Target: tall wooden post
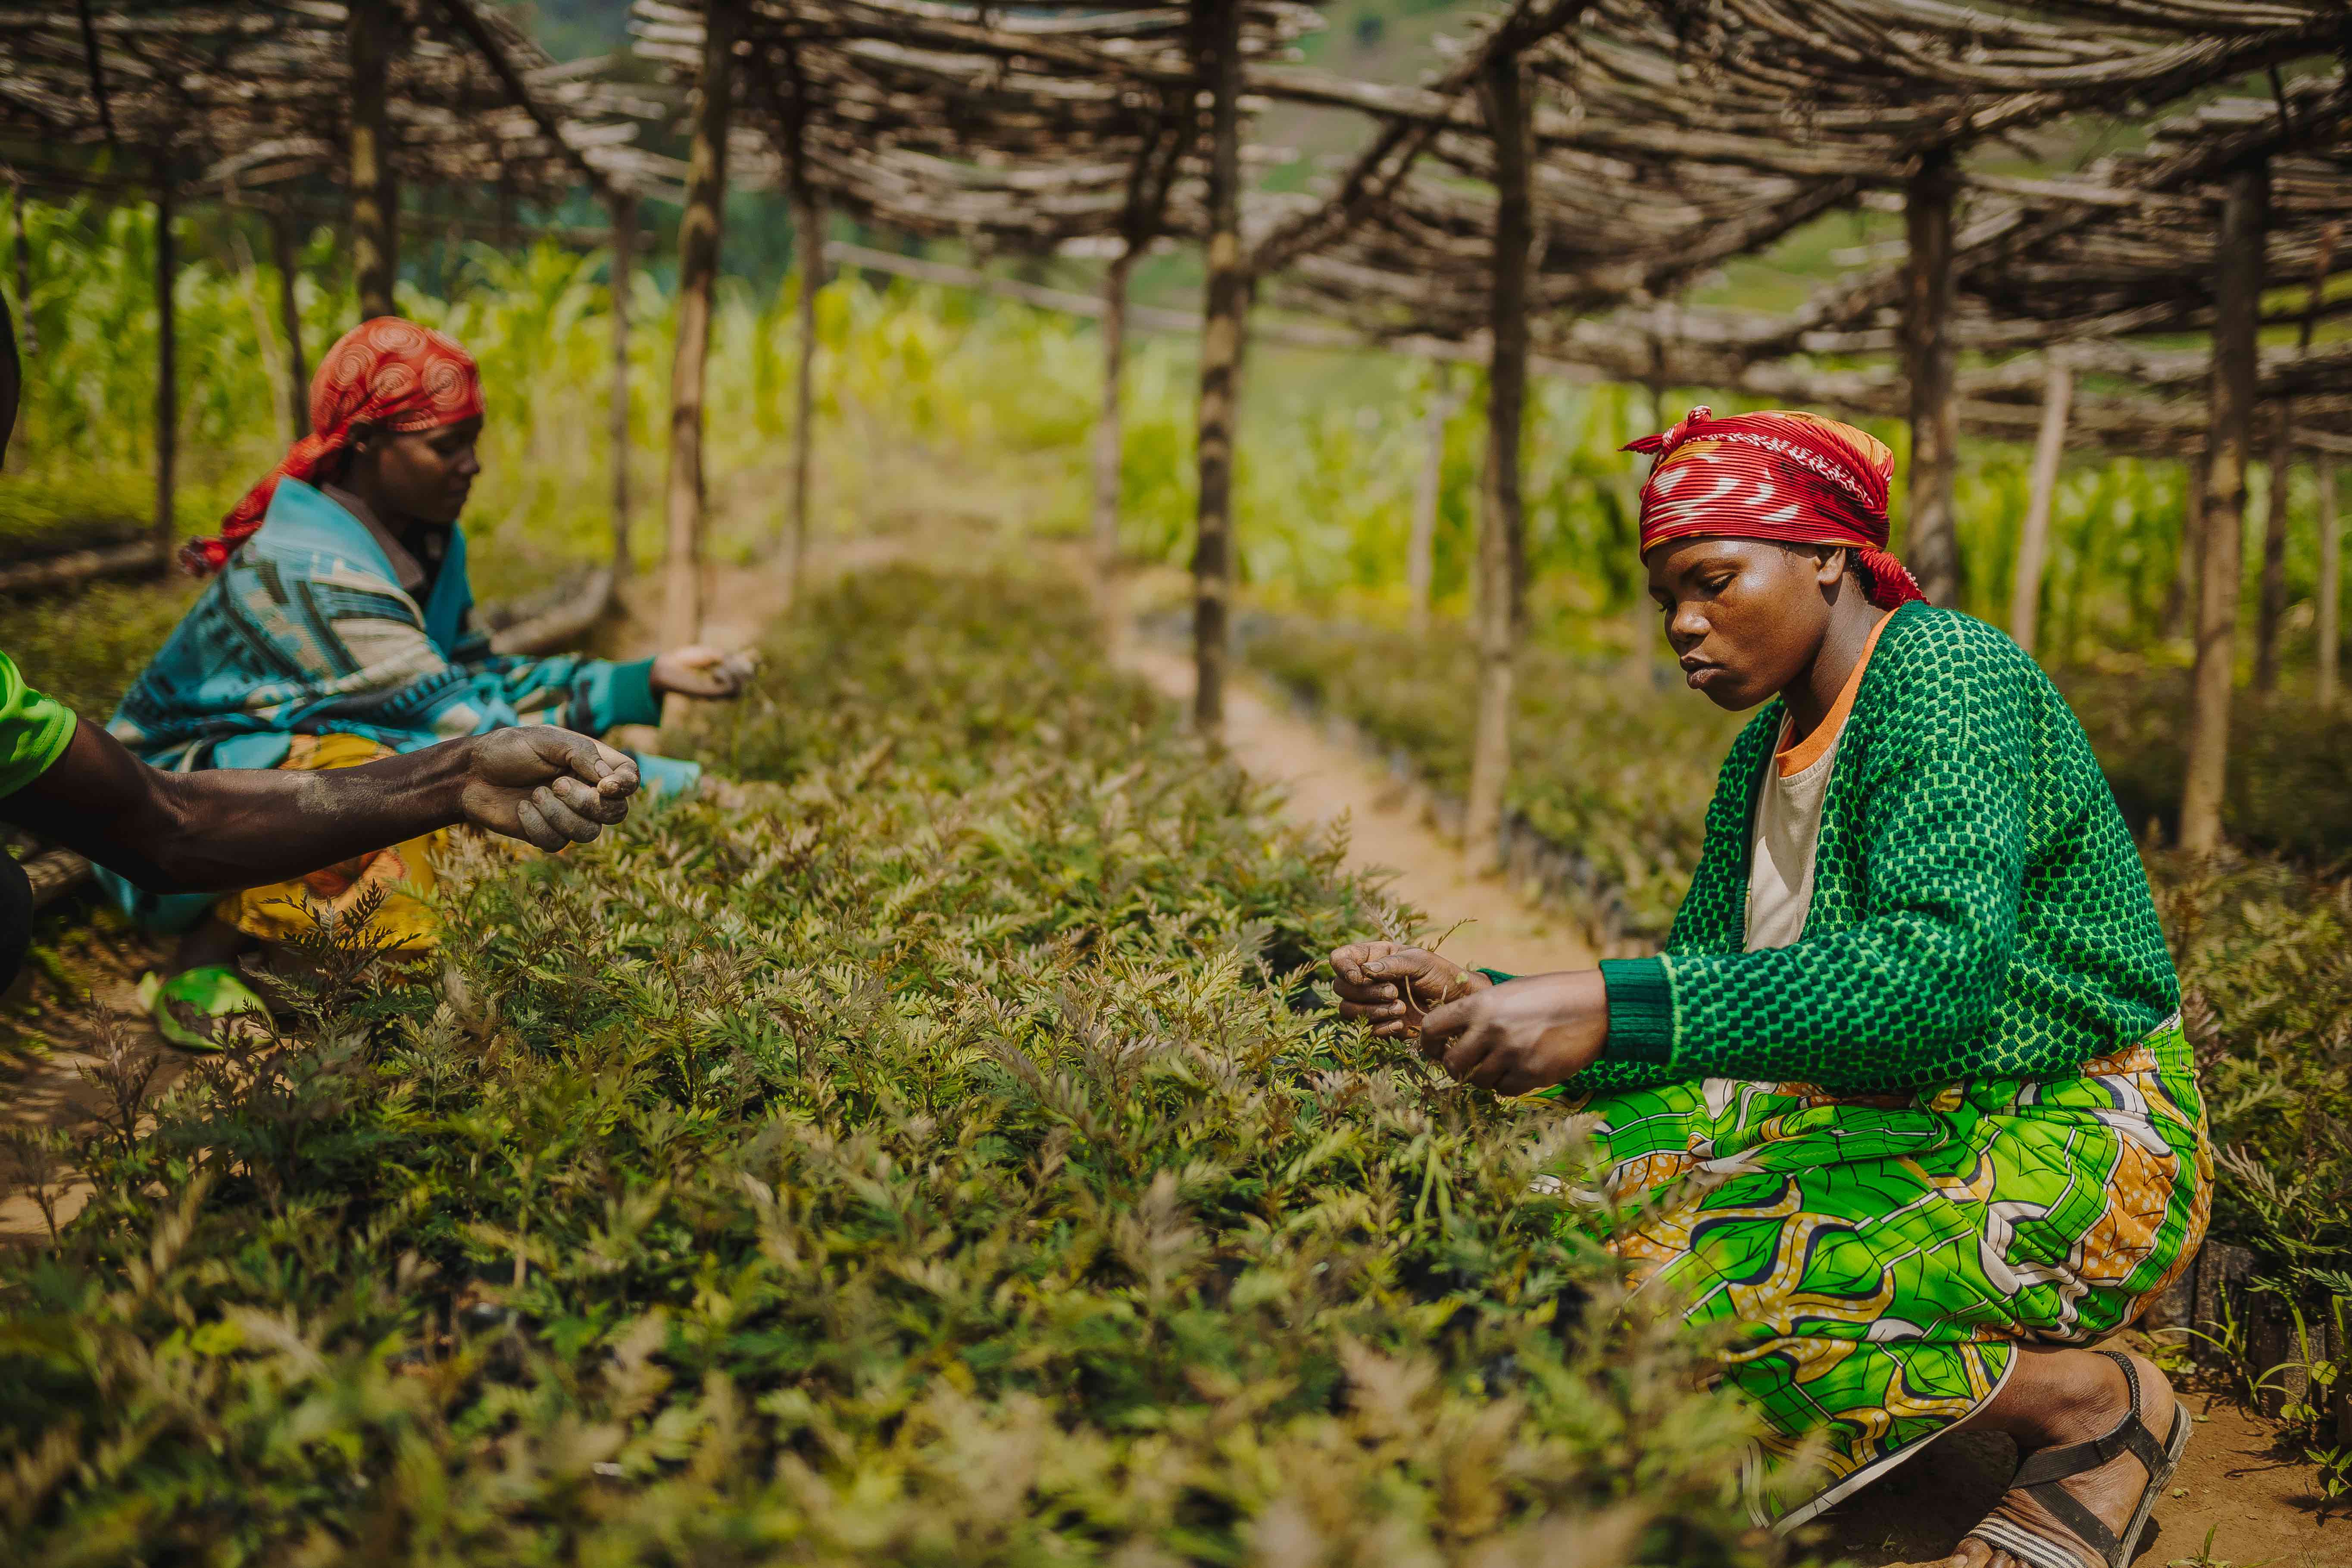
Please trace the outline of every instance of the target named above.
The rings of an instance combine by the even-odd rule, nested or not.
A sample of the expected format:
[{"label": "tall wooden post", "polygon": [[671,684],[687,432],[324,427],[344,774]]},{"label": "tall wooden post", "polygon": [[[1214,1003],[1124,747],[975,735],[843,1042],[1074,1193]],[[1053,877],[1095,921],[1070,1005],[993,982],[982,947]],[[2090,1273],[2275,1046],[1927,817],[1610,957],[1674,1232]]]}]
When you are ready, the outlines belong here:
[{"label": "tall wooden post", "polygon": [[172,162],[169,153],[159,153],[153,162],[156,231],[154,283],[157,311],[157,387],[155,411],[154,506],[152,531],[158,563],[169,564],[176,540],[175,504],[178,399],[176,374],[176,317],[174,288],[177,269],[174,226],[176,202]]},{"label": "tall wooden post", "polygon": [[1128,244],[1110,263],[1105,277],[1101,323],[1103,392],[1095,434],[1093,527],[1095,552],[1098,570],[1107,576],[1118,566],[1120,546],[1119,531],[1123,447],[1122,394],[1128,293],[1136,249]]},{"label": "tall wooden post", "polygon": [[351,204],[352,259],[362,320],[396,313],[398,195],[389,118],[389,72],[394,25],[389,0],[351,0],[346,12],[352,117],[349,139],[348,194]]},{"label": "tall wooden post", "polygon": [[2210,426],[2196,649],[2179,837],[2182,849],[2209,855],[2221,847],[2235,657],[2235,633],[2241,587],[2242,526],[2257,381],[2257,327],[2263,280],[2269,183],[2267,164],[2256,161],[2230,174],[2215,253],[2215,321],[2210,391]]},{"label": "tall wooden post", "polygon": [[1925,154],[1907,185],[1906,207],[1908,247],[1906,333],[1910,397],[1911,449],[1905,553],[1907,566],[1931,603],[1950,607],[1958,603],[1960,575],[1953,505],[1958,430],[1952,324],[1956,297],[1954,236],[1958,177],[1954,155],[1947,147]]},{"label": "tall wooden post", "polygon": [[1222,730],[1231,584],[1231,520],[1235,420],[1251,286],[1242,252],[1239,221],[1241,172],[1239,108],[1242,80],[1240,0],[1197,0],[1196,75],[1210,89],[1212,142],[1208,185],[1209,227],[1197,440],[1198,484],[1196,545],[1192,564],[1194,585],[1195,723],[1211,735]]},{"label": "tall wooden post", "polygon": [[808,539],[815,431],[814,370],[817,350],[816,297],[824,282],[825,208],[822,195],[803,180],[797,183],[794,204],[798,275],[795,320],[797,341],[793,447],[790,580],[794,602],[803,593]]},{"label": "tall wooden post", "polygon": [[1407,548],[1406,571],[1411,629],[1417,635],[1426,632],[1433,587],[1434,535],[1443,497],[1446,430],[1462,400],[1450,366],[1443,362],[1433,362],[1433,387],[1423,420],[1423,464],[1417,481]]},{"label": "tall wooden post", "polygon": [[1491,286],[1487,453],[1483,479],[1475,612],[1478,673],[1471,769],[1464,826],[1465,855],[1473,868],[1486,869],[1501,860],[1502,810],[1510,762],[1510,728],[1516,655],[1523,613],[1524,521],[1521,489],[1521,443],[1528,347],[1527,300],[1532,228],[1530,129],[1524,79],[1516,55],[1504,54],[1489,67],[1484,87],[1485,112],[1493,145],[1496,205]]},{"label": "tall wooden post", "polygon": [[2255,656],[2252,686],[2256,692],[2266,696],[2275,690],[2278,673],[2278,643],[2286,605],[2285,557],[2293,455],[2292,410],[2285,399],[2278,401],[2269,458],[2269,481],[2264,515],[2263,538],[2257,614]]},{"label": "tall wooden post", "polygon": [[2341,636],[2342,530],[2333,458],[2322,454],[2315,462],[2318,489],[2319,558],[2315,634],[2317,642],[2315,700],[2323,712],[2334,707],[2338,681]]},{"label": "tall wooden post", "polygon": [[703,437],[706,371],[715,284],[719,268],[726,184],[727,136],[731,105],[732,56],[738,24],[733,0],[715,0],[706,7],[706,30],[679,244],[678,323],[672,380],[667,487],[665,602],[661,630],[667,647],[692,644],[699,637],[702,608],[701,577],[705,491]]},{"label": "tall wooden post", "polygon": [[612,377],[608,425],[611,451],[612,570],[615,583],[632,573],[631,541],[631,292],[635,253],[637,238],[635,198],[624,193],[614,195],[610,209],[611,247],[609,287],[612,301]]},{"label": "tall wooden post", "polygon": [[310,434],[310,380],[298,293],[299,244],[294,218],[288,204],[275,200],[267,206],[274,266],[278,275],[278,300],[281,332],[286,342],[289,403],[293,412],[294,433],[298,439]]},{"label": "tall wooden post", "polygon": [[2032,474],[2029,504],[2021,532],[2010,613],[2011,635],[2029,655],[2036,647],[2042,578],[2047,557],[2049,531],[2071,403],[2073,382],[2071,367],[2053,359],[2047,368],[2042,414]]}]

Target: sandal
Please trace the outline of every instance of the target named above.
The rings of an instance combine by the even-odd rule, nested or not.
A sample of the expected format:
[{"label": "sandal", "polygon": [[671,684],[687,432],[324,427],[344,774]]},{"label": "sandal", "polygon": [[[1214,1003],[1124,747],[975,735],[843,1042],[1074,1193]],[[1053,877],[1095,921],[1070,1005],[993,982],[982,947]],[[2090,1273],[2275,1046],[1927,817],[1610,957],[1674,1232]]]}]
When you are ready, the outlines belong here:
[{"label": "sandal", "polygon": [[164,980],[151,972],[141,980],[136,994],[165,1042],[178,1049],[198,1053],[216,1053],[223,1048],[225,1035],[266,1029],[270,1016],[264,1003],[236,970],[224,964],[189,968]]},{"label": "sandal", "polygon": [[[2141,1391],[2136,1371],[2126,1355],[2099,1351],[2122,1367],[2130,1394],[2130,1410],[2108,1433],[2095,1439],[2042,1449],[2024,1460],[2011,1481],[2010,1490],[2022,1490],[2111,1568],[2126,1568],[2166,1482],[2170,1479],[2188,1443],[2191,1423],[2184,1407],[2177,1402],[2169,1436],[2161,1444],[2142,1418]],[[2118,1533],[2058,1483],[2064,1479],[2093,1470],[2126,1453],[2139,1459],[2148,1475],[2136,1509]],[[2063,1544],[2004,1519],[1988,1518],[1969,1533],[2034,1568],[2084,1568],[2079,1554]]]}]

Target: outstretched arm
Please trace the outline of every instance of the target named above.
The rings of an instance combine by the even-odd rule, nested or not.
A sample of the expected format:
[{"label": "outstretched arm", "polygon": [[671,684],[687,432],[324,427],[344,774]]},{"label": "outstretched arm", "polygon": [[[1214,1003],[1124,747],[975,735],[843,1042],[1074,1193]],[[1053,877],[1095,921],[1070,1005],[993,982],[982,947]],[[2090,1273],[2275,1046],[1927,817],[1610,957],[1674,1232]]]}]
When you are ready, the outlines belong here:
[{"label": "outstretched arm", "polygon": [[142,763],[100,726],[79,721],[68,747],[38,778],[0,802],[0,816],[73,849],[153,892],[209,891],[268,885],[462,821],[551,850],[594,838],[603,826],[621,820],[639,781],[629,758],[583,735],[544,725],[501,730],[354,767],[334,771],[223,770],[173,774]]}]

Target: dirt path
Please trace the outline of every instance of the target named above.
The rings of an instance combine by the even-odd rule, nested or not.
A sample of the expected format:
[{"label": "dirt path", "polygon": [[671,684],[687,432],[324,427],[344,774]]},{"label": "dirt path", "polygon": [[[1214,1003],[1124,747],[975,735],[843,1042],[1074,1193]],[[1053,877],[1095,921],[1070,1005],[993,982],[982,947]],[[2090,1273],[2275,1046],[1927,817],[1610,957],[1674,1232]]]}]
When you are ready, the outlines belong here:
[{"label": "dirt path", "polygon": [[[1424,912],[1432,930],[1441,933],[1461,922],[1444,950],[1464,961],[1522,974],[1591,965],[1594,955],[1570,922],[1528,903],[1500,878],[1471,876],[1460,850],[1441,837],[1408,802],[1405,793],[1381,770],[1268,696],[1246,677],[1234,679],[1226,692],[1225,747],[1245,771],[1286,791],[1284,814],[1300,826],[1316,828],[1344,820],[1349,831],[1349,865],[1382,879],[1392,894]],[[1173,700],[1190,705],[1195,678],[1188,657],[1131,637],[1117,649],[1118,660]]]}]

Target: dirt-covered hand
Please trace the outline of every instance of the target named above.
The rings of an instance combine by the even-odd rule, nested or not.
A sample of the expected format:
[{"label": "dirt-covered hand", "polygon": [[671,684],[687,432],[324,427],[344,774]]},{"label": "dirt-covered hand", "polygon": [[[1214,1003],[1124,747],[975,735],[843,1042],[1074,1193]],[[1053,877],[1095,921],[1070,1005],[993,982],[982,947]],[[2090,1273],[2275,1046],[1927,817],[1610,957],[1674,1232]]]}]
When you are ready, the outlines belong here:
[{"label": "dirt-covered hand", "polygon": [[1486,976],[1460,967],[1431,952],[1390,942],[1350,943],[1329,955],[1343,1017],[1367,1024],[1377,1037],[1394,1037],[1419,1030],[1425,1012],[1440,1004],[1493,985]]},{"label": "dirt-covered hand", "polygon": [[729,651],[703,645],[694,645],[665,652],[656,658],[649,676],[654,691],[708,700],[731,699],[740,695],[757,667],[757,657],[750,651]]},{"label": "dirt-covered hand", "polygon": [[1596,969],[1516,978],[1507,984],[1491,985],[1430,1011],[1420,1029],[1420,1048],[1426,1058],[1443,1066],[1455,1079],[1511,1097],[1567,1081],[1599,1058],[1608,1035],[1608,996],[1602,975]]},{"label": "dirt-covered hand", "polygon": [[465,821],[551,852],[597,837],[604,826],[622,821],[639,782],[636,765],[628,756],[584,735],[551,726],[523,726],[490,731],[471,740],[459,801]]}]

